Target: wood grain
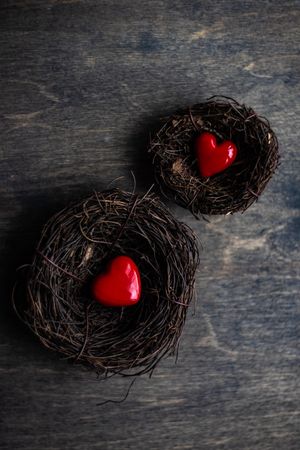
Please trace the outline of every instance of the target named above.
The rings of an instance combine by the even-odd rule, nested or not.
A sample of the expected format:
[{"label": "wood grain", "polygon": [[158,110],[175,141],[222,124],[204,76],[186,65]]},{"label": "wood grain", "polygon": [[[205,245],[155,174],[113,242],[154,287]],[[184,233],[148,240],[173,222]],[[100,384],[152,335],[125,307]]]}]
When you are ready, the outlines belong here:
[{"label": "wood grain", "polygon": [[[1,296],[0,332],[1,450],[165,449],[298,450],[300,440],[300,353],[299,349],[300,323],[299,291],[300,283],[299,237],[300,233],[300,174],[299,141],[300,117],[299,80],[300,4],[295,0],[271,1],[209,0],[98,1],[84,0],[2,0],[0,6],[0,131],[1,135],[0,196]],[[106,398],[121,399],[126,392],[130,380],[117,378],[102,382],[42,349],[16,319],[9,308],[9,297],[17,266],[29,261],[43,222],[57,209],[95,189],[106,187],[115,178],[124,177],[115,184],[129,188],[133,185],[130,170],[135,173],[140,191],[146,190],[154,180],[145,150],[149,132],[159,117],[176,109],[206,98],[214,94],[229,95],[254,107],[259,113],[268,117],[278,135],[282,153],[280,169],[257,204],[243,215],[213,218],[210,222],[196,221],[184,210],[171,204],[172,212],[196,231],[203,245],[201,266],[197,279],[198,300],[195,314],[191,310],[182,340],[180,355],[177,366],[171,358],[163,362],[151,378],[138,378],[126,403],[98,406]]]}]

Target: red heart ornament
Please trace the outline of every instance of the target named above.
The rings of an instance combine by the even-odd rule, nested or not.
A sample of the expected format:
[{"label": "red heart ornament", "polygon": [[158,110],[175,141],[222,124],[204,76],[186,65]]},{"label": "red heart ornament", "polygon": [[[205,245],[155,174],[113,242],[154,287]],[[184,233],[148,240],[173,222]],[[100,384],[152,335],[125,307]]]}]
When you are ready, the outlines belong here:
[{"label": "red heart ornament", "polygon": [[111,261],[107,268],[106,272],[99,275],[95,278],[92,287],[92,293],[94,298],[104,306],[113,307],[120,307],[134,305],[139,301],[141,294],[141,280],[139,270],[138,268],[132,259],[126,256],[118,256]]},{"label": "red heart ornament", "polygon": [[236,157],[237,153],[237,149],[234,143],[228,140],[218,144],[215,135],[207,132],[204,132],[196,138],[195,146],[198,163],[200,174],[204,177],[209,177],[223,171],[233,163]]}]

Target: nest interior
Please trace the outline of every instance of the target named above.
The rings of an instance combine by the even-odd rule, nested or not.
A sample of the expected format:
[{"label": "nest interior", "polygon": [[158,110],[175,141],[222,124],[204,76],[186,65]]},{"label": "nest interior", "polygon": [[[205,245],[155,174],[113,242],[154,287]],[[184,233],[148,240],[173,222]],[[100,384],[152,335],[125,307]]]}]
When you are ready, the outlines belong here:
[{"label": "nest interior", "polygon": [[[259,197],[278,165],[279,157],[277,139],[266,118],[258,116],[253,109],[238,103],[234,100],[226,97],[213,97],[206,102],[197,104],[166,119],[161,127],[151,140],[149,150],[153,158],[155,176],[164,194],[182,206],[188,208],[195,216],[199,214],[227,214],[245,210]],[[204,178],[200,176],[194,150],[194,142],[197,135],[204,131],[208,131],[215,134],[218,140],[232,140],[237,147],[238,153],[235,162],[225,170],[209,178]]]},{"label": "nest interior", "polygon": [[[176,351],[184,323],[188,306],[193,298],[195,273],[199,260],[198,247],[193,233],[189,227],[177,221],[153,194],[135,195],[117,189],[100,193],[95,193],[88,198],[63,210],[51,218],[45,226],[26,279],[26,301],[22,305],[14,298],[14,306],[18,314],[47,348],[60,352],[66,357],[95,369],[99,375],[119,373],[134,375],[152,371],[162,357]],[[139,267],[142,283],[142,298],[136,305],[123,308],[107,308],[92,299],[90,293],[90,283],[105,267],[109,260],[118,255],[129,255]]]}]

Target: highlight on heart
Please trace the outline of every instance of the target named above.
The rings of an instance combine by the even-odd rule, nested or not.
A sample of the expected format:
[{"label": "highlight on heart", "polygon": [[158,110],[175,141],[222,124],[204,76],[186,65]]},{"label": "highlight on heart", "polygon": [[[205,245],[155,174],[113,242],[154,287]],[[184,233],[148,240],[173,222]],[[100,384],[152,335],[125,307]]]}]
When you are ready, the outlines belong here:
[{"label": "highlight on heart", "polygon": [[253,108],[240,103],[228,97],[217,96],[211,98],[206,101],[178,111],[162,120],[161,125],[152,136],[148,148],[152,160],[155,178],[165,196],[191,211],[194,216],[221,214],[231,214],[237,212],[243,212],[258,200],[278,166],[279,161],[278,140],[267,119],[259,115]]},{"label": "highlight on heart", "polygon": [[13,296],[13,305],[18,315],[45,347],[59,353],[74,363],[84,365],[94,370],[103,377],[119,373],[133,375],[151,372],[162,358],[176,353],[188,308],[194,296],[195,273],[199,262],[199,252],[195,235],[189,227],[175,219],[165,206],[153,193],[137,194],[114,189],[95,193],[55,214],[45,225],[33,259]]}]

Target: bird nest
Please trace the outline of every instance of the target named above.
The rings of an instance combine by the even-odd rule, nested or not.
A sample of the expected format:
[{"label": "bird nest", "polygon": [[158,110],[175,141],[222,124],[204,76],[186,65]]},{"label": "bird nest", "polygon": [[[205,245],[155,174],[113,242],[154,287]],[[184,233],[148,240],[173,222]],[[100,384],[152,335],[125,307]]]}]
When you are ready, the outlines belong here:
[{"label": "bird nest", "polygon": [[[115,189],[94,194],[88,198],[54,215],[45,226],[26,277],[26,297],[23,304],[14,295],[14,306],[18,314],[47,348],[61,353],[67,358],[95,369],[97,373],[104,376],[117,373],[135,375],[152,371],[161,358],[176,351],[185,320],[188,307],[193,297],[194,291],[195,272],[199,261],[198,249],[194,235],[189,227],[177,221],[153,194],[135,195]],[[135,261],[140,271],[142,283],[142,298],[136,305],[122,308],[104,307],[90,296],[91,281],[106,267],[108,261],[119,255],[127,255]]]},{"label": "bird nest", "polygon": [[[187,208],[196,216],[200,214],[227,214],[245,210],[258,199],[272,176],[278,164],[279,158],[277,139],[267,120],[257,115],[252,108],[239,104],[235,100],[225,97],[214,97],[206,102],[197,104],[166,119],[161,127],[151,140],[149,150],[153,158],[155,177],[165,195],[173,199],[182,206]],[[201,177],[199,171],[194,149],[195,138],[204,131],[212,132],[219,140],[230,140],[235,143],[238,153],[234,163],[225,170],[211,177]]]}]

